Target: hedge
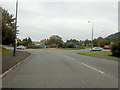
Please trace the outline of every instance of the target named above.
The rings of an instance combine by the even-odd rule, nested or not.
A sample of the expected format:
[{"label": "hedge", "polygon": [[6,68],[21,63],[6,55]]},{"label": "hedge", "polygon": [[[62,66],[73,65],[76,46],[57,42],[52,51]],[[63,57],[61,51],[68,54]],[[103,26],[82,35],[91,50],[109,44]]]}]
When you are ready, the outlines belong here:
[{"label": "hedge", "polygon": [[111,51],[113,56],[120,57],[120,41],[115,43],[111,46]]},{"label": "hedge", "polygon": [[31,49],[29,48],[34,49],[39,49],[43,47],[35,45],[34,45],[31,45],[27,46],[27,49]]}]

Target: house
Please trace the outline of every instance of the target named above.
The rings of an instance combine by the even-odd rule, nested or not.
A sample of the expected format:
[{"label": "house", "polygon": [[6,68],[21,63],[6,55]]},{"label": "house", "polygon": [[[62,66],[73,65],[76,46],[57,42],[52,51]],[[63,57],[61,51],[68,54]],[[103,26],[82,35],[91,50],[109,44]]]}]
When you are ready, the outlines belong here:
[{"label": "house", "polygon": [[37,45],[37,46],[41,45],[40,42],[35,41],[31,43],[33,44],[31,45]]},{"label": "house", "polygon": [[45,42],[49,40],[48,39],[44,39],[40,41],[40,43],[42,47],[46,47]]}]

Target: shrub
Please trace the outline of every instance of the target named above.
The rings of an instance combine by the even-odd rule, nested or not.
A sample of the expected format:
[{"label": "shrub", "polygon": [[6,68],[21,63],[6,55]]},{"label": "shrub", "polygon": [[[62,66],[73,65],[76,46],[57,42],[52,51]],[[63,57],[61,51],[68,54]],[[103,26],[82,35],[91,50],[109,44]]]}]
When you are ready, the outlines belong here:
[{"label": "shrub", "polygon": [[28,46],[28,42],[27,41],[23,41],[18,44],[21,45]]},{"label": "shrub", "polygon": [[75,44],[71,43],[67,43],[66,46],[68,48],[75,48]]},{"label": "shrub", "polygon": [[43,47],[40,46],[34,45],[30,45],[26,47],[29,49],[31,48],[32,49],[39,49]]},{"label": "shrub", "polygon": [[82,46],[79,46],[79,49],[86,49]]},{"label": "shrub", "polygon": [[118,42],[117,42],[111,46],[111,51],[113,56],[120,57],[120,48],[119,44],[120,46],[120,41]]}]

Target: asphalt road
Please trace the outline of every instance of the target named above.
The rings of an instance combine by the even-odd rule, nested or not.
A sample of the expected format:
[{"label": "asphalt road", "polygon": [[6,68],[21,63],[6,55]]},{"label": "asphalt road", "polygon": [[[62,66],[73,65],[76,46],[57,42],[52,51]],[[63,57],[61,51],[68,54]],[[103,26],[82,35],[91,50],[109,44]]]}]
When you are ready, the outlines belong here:
[{"label": "asphalt road", "polygon": [[79,50],[71,50],[51,49],[43,49],[35,50],[29,49],[28,52],[32,53],[31,57],[24,63],[15,69],[6,76],[3,80],[3,88],[117,88],[118,86],[118,62],[105,59],[103,59],[76,54]]}]

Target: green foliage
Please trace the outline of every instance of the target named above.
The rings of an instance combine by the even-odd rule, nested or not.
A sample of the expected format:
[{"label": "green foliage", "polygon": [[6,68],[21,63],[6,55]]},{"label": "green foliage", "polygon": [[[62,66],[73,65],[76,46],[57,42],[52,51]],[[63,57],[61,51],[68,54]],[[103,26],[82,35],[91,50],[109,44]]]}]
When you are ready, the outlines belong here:
[{"label": "green foliage", "polygon": [[55,44],[51,44],[50,47],[53,48],[58,48],[58,45],[54,43]]},{"label": "green foliage", "polygon": [[75,44],[73,43],[66,43],[66,48],[75,48]]},{"label": "green foliage", "polygon": [[85,46],[90,44],[90,42],[87,38],[84,42],[84,44]]},{"label": "green foliage", "polygon": [[[2,17],[2,40],[2,44],[9,45],[13,43],[14,42],[14,38],[15,24],[15,19],[13,15],[11,14],[6,10],[0,7],[0,11],[2,12],[2,16],[1,15],[0,17]],[[17,32],[18,34],[18,29]]]},{"label": "green foliage", "polygon": [[87,51],[85,52],[78,52],[77,54],[90,55],[99,54],[104,52],[106,51]]},{"label": "green foliage", "polygon": [[27,40],[29,45],[32,44],[32,41],[30,37],[29,36]]},{"label": "green foliage", "polygon": [[112,43],[110,42],[115,42],[115,41],[109,38],[105,38],[99,37],[98,38],[93,40],[93,44],[95,48],[95,46],[98,47],[96,46],[103,47],[105,46],[103,45],[110,45]]},{"label": "green foliage", "polygon": [[62,48],[66,48],[66,43],[63,43]]},{"label": "green foliage", "polygon": [[96,46],[98,46],[98,41],[99,40],[95,39],[93,41],[94,45],[93,43],[94,48]]},{"label": "green foliage", "polygon": [[101,55],[102,56],[111,57],[116,58],[120,58],[120,57],[113,56],[112,53],[109,53]]},{"label": "green foliage", "polygon": [[62,38],[57,35],[54,35],[50,37],[48,41],[45,42],[45,46],[46,45],[50,47],[58,47],[58,48],[62,47],[63,43]]},{"label": "green foliage", "polygon": [[49,41],[45,41],[44,43],[46,46],[49,45]]},{"label": "green foliage", "polygon": [[34,45],[30,45],[26,47],[29,49],[39,49],[43,47],[35,45]]},{"label": "green foliage", "polygon": [[110,36],[106,37],[112,40],[117,41],[120,39],[118,39],[120,35],[120,32],[117,32],[117,33],[109,35]]},{"label": "green foliage", "polygon": [[120,57],[120,41],[115,43],[114,43],[111,48],[111,51],[113,56]]},{"label": "green foliage", "polygon": [[27,46],[32,44],[32,41],[30,37],[23,39],[22,41],[17,44],[22,45]]},{"label": "green foliage", "polygon": [[0,56],[1,54],[4,55],[12,53],[12,51],[2,47],[0,47]]},{"label": "green foliage", "polygon": [[21,41],[29,41],[27,40],[29,39],[25,38]]},{"label": "green foliage", "polygon": [[66,43],[78,43],[79,41],[75,39],[71,39],[66,41],[68,42]]},{"label": "green foliage", "polygon": [[27,41],[23,41],[18,44],[21,45],[28,46],[28,42]]}]

